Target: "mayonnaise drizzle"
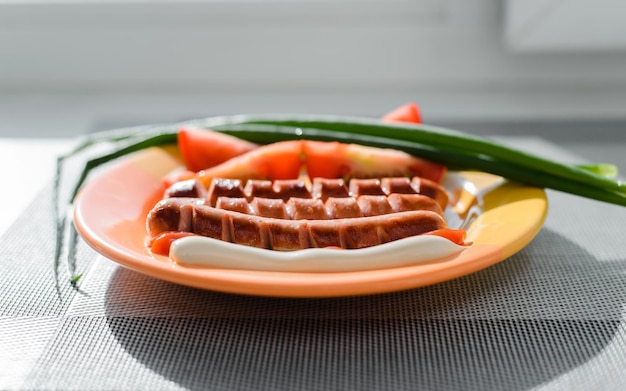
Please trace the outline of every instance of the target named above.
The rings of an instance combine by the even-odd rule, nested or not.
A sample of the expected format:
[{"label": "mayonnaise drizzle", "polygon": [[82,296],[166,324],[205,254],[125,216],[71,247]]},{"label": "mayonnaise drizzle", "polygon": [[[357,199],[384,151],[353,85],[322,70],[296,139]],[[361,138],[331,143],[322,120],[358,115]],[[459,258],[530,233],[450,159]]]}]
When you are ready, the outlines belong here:
[{"label": "mayonnaise drizzle", "polygon": [[346,250],[322,248],[316,248],[293,251],[276,251],[235,244],[202,236],[191,236],[178,239],[172,243],[170,250],[170,258],[180,265],[200,265],[220,268],[265,271],[304,272],[344,272],[391,268],[429,262],[447,260],[468,247],[456,244],[445,238],[433,235],[420,235],[366,248]]}]

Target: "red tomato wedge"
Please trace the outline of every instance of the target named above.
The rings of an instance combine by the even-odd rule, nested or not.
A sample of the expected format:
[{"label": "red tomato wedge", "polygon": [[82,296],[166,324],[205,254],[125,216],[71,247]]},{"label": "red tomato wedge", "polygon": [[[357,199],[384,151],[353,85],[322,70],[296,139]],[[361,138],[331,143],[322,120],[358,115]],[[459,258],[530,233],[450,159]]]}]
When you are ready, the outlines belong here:
[{"label": "red tomato wedge", "polygon": [[239,155],[220,164],[210,168],[197,172],[197,178],[208,188],[213,178],[232,178],[244,180],[253,179],[269,180],[284,179],[294,179],[298,177],[301,171],[302,159],[302,145],[304,141],[300,140],[293,140],[279,142],[257,147],[253,150]]},{"label": "red tomato wedge", "polygon": [[467,244],[465,243],[466,231],[463,229],[442,228],[437,230],[426,233],[426,235],[433,235],[442,237],[447,239],[451,241],[456,244],[463,246]]},{"label": "red tomato wedge", "polygon": [[439,183],[446,171],[446,166],[416,157],[398,150],[334,142],[305,141],[303,144],[306,167],[309,177],[336,178],[363,178],[401,176],[419,176]]},{"label": "red tomato wedge", "polygon": [[211,130],[182,127],[178,133],[178,145],[184,160],[188,169],[192,171],[198,171],[212,167],[222,163],[234,157],[255,149],[258,145],[232,136]]},{"label": "red tomato wedge", "polygon": [[[193,171],[198,171],[207,169],[213,167],[252,150],[259,146],[255,144],[238,138],[233,136],[210,130],[187,127],[182,127],[178,133],[178,145],[188,170]],[[386,122],[400,122],[421,123],[421,116],[419,106],[415,103],[411,102],[404,105],[385,115],[382,120]]]},{"label": "red tomato wedge", "polygon": [[422,118],[421,113],[419,107],[416,103],[410,102],[390,112],[382,117],[382,121],[387,122],[398,122],[415,123],[417,124],[422,123]]},{"label": "red tomato wedge", "polygon": [[149,243],[149,247],[150,247],[153,253],[166,256],[169,255],[169,251],[172,243],[176,240],[184,237],[196,235],[196,234],[188,232],[178,231],[168,231],[162,233],[156,237]]},{"label": "red tomato wedge", "polygon": [[310,178],[362,178],[404,176],[419,176],[436,182],[440,181],[446,170],[443,165],[412,156],[402,151],[351,144],[305,140],[291,140],[264,145],[211,168],[199,171],[196,177],[208,188],[213,178],[258,179],[274,180],[281,179],[295,179],[300,175],[302,166],[306,166],[306,172]]}]

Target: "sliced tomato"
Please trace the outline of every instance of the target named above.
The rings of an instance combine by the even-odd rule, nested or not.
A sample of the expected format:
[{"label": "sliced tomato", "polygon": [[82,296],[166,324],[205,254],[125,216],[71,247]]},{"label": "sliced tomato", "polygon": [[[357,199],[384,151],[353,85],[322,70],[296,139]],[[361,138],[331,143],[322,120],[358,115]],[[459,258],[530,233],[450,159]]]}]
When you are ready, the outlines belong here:
[{"label": "sliced tomato", "polygon": [[222,163],[234,157],[255,149],[257,145],[233,136],[210,130],[186,127],[182,127],[178,133],[178,145],[186,165],[189,170],[194,171],[198,171],[212,167]]},{"label": "sliced tomato", "polygon": [[171,245],[174,241],[180,238],[196,235],[196,234],[190,232],[176,231],[167,231],[160,234],[151,240],[149,245],[152,252],[156,254],[168,256]]},{"label": "sliced tomato", "polygon": [[422,123],[422,118],[420,108],[415,102],[411,102],[401,106],[385,115],[381,118],[385,122],[400,122],[415,123],[417,124]]},{"label": "sliced tomato", "polygon": [[352,178],[406,176],[419,176],[439,183],[447,168],[443,165],[419,158],[398,150],[334,142],[304,141],[304,153],[308,175],[312,178],[320,177],[325,178]]},{"label": "sliced tomato", "polygon": [[467,244],[465,243],[466,231],[463,229],[459,229],[443,228],[427,233],[427,235],[433,235],[442,237],[447,239],[451,241],[456,244],[464,246]]},{"label": "sliced tomato", "polygon": [[303,156],[302,155],[302,140],[293,140],[274,143],[258,147],[252,150],[211,168],[198,172],[197,177],[205,186],[209,186],[213,178],[226,178],[246,180],[249,179],[264,179],[268,180],[285,179],[293,179],[298,178],[301,170]]}]

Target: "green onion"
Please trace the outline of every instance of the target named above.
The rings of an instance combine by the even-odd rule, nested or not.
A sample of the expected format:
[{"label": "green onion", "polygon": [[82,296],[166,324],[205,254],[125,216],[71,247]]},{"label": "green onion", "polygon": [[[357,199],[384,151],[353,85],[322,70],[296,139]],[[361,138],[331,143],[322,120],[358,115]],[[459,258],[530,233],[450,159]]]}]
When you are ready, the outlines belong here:
[{"label": "green onion", "polygon": [[[549,188],[597,200],[626,206],[626,193],[595,186],[583,185],[546,170],[541,170],[534,167],[527,167],[504,160],[491,157],[486,154],[468,154],[458,150],[453,151],[437,149],[430,146],[414,142],[388,138],[384,137],[318,129],[304,128],[295,128],[287,126],[247,124],[239,125],[217,125],[213,129],[251,141],[260,143],[280,141],[292,139],[308,139],[324,141],[335,140],[345,142],[352,142],[365,145],[401,150],[407,153],[444,164],[453,170],[480,170],[534,186]],[[595,170],[603,172],[612,171],[605,164],[596,166],[585,166],[585,170]],[[572,167],[563,165],[565,169],[577,169],[576,166]],[[538,157],[533,158],[546,160]]]},{"label": "green onion", "polygon": [[[429,146],[443,152],[449,152],[467,155],[485,156],[498,161],[518,165],[520,169],[529,169],[548,173],[586,185],[596,185],[600,187],[626,193],[626,184],[611,179],[581,167],[562,164],[548,159],[506,146],[488,139],[449,129],[421,124],[389,124],[378,120],[356,117],[345,117],[316,115],[296,116],[257,116],[252,115],[232,117],[231,124],[260,124],[284,126],[299,128],[311,128],[350,133],[356,136],[361,135],[367,135],[405,141],[414,142]],[[542,187],[551,187],[548,182]]]},{"label": "green onion", "polygon": [[70,282],[73,286],[74,285],[82,278],[83,274],[81,273],[71,278]]},{"label": "green onion", "polygon": [[579,168],[607,178],[615,178],[618,174],[618,170],[616,166],[612,164],[602,163],[604,164],[584,165],[575,165]]},{"label": "green onion", "polygon": [[[452,170],[480,170],[534,186],[553,189],[609,203],[626,206],[626,183],[613,179],[617,174],[616,166],[609,164],[581,165],[567,165],[504,145],[485,138],[454,130],[419,124],[389,124],[378,120],[358,117],[311,115],[241,115],[208,118],[175,124],[130,128],[94,134],[88,137],[69,153],[58,158],[53,190],[56,230],[55,265],[55,279],[58,275],[58,269],[63,247],[63,239],[66,228],[66,211],[93,169],[115,159],[146,148],[175,143],[178,129],[182,126],[192,126],[207,128],[237,136],[243,139],[261,144],[294,139],[309,139],[323,141],[337,141],[402,150],[410,154],[447,165]],[[61,203],[59,194],[63,166],[67,159],[100,143],[109,143],[117,147],[113,152],[88,160],[73,188],[69,201]],[[77,236],[75,231],[70,231],[69,272],[74,275],[75,265],[74,261]],[[72,277],[71,281],[74,285],[81,275]]]},{"label": "green onion", "polygon": [[176,133],[162,133],[147,138],[143,138],[140,140],[132,139],[134,142],[111,153],[87,161],[84,169],[75,185],[71,197],[72,202],[83,184],[91,170],[105,163],[134,152],[151,147],[170,144],[176,141]]},{"label": "green onion", "polygon": [[[56,235],[54,255],[54,277],[58,287],[58,283],[60,262],[63,251],[63,241],[67,225],[67,209],[71,204],[90,173],[93,169],[105,163],[136,151],[154,146],[174,143],[176,141],[177,127],[172,128],[135,128],[119,130],[108,132],[102,132],[89,136],[80,144],[68,153],[58,157],[53,184],[53,208],[56,231]],[[63,173],[63,166],[67,159],[72,157],[94,145],[105,142],[110,143],[118,143],[123,142],[124,146],[117,148],[114,152],[88,160],[74,186],[68,202],[61,203],[60,196],[61,181]],[[67,257],[69,274],[73,276],[75,269],[75,247],[78,239],[75,227],[70,223],[69,250]]]}]

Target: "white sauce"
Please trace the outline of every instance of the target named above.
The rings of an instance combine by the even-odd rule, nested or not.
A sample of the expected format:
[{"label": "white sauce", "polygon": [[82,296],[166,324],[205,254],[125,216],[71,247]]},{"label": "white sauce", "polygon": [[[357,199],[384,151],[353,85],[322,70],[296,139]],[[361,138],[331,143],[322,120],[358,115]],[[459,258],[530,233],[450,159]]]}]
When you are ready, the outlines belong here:
[{"label": "white sauce", "polygon": [[292,251],[276,251],[240,245],[200,236],[191,236],[178,239],[173,242],[170,249],[170,258],[181,265],[198,265],[222,268],[267,271],[300,272],[344,272],[391,268],[435,261],[442,261],[462,251],[467,247],[458,245],[442,237],[431,235],[420,235],[366,248],[347,250],[317,248]]}]

